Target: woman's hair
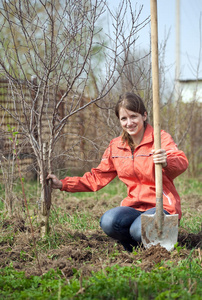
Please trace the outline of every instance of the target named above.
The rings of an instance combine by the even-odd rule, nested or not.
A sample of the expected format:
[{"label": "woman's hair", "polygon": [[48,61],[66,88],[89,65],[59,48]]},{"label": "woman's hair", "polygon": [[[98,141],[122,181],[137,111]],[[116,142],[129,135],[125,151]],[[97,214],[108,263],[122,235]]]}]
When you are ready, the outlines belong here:
[{"label": "woman's hair", "polygon": [[[120,96],[118,101],[115,107],[115,113],[118,118],[119,118],[120,109],[123,108],[124,108],[131,111],[136,112],[144,116],[144,113],[147,112],[147,111],[144,104],[142,98],[137,95],[133,93],[128,92],[121,95]],[[135,146],[131,137],[126,131],[123,131],[122,136],[122,138],[123,142],[127,142],[128,144],[131,148],[133,151]],[[147,119],[145,122],[144,120],[144,127],[146,128],[147,123]]]}]

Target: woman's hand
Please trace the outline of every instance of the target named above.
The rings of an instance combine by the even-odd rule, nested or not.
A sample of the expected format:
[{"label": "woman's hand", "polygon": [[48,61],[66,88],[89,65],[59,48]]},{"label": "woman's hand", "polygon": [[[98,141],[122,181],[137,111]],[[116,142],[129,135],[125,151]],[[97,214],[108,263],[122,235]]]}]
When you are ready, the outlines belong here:
[{"label": "woman's hand", "polygon": [[[56,189],[61,189],[62,187],[62,182],[53,174],[48,174],[48,177],[47,175],[46,180],[51,180],[51,188]],[[40,181],[41,185],[43,182],[42,177],[40,174]]]},{"label": "woman's hand", "polygon": [[62,187],[62,182],[53,174],[47,174],[49,175],[45,178],[48,180],[51,179],[51,187],[54,189],[61,189]]},{"label": "woman's hand", "polygon": [[167,154],[165,150],[163,149],[157,149],[159,150],[154,151],[156,150],[152,150],[153,154],[153,160],[155,164],[162,164],[162,166],[164,169],[167,165]]}]

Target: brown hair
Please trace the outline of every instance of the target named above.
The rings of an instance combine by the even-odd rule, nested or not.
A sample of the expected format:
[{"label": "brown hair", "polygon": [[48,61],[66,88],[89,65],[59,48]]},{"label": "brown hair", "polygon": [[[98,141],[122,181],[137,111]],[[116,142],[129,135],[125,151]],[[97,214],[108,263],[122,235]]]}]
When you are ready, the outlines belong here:
[{"label": "brown hair", "polygon": [[[131,111],[136,112],[144,116],[144,113],[147,112],[145,106],[141,97],[133,93],[128,92],[121,95],[120,96],[118,101],[115,107],[115,113],[118,118],[119,118],[119,116],[120,108],[124,108]],[[135,147],[135,146],[131,137],[127,132],[123,131],[122,136],[122,138],[123,142],[127,142],[133,151]],[[147,123],[147,119],[145,122],[144,120],[144,127],[146,128]]]}]

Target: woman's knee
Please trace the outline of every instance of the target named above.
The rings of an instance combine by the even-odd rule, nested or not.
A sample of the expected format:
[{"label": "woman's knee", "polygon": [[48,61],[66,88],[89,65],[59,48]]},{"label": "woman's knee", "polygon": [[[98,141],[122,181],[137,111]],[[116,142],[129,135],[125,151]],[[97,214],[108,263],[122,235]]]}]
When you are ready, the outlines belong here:
[{"label": "woman's knee", "polygon": [[130,228],[130,234],[131,236],[136,242],[141,243],[141,214],[132,224]]},{"label": "woman's knee", "polygon": [[130,207],[116,207],[109,210],[101,217],[100,224],[101,227],[106,234],[110,236],[124,233],[128,230],[129,233],[129,227],[140,213],[138,212],[134,209]]},{"label": "woman's knee", "polygon": [[113,231],[114,223],[115,220],[113,212],[112,213],[110,209],[109,211],[105,212],[102,216],[100,220],[100,225],[103,230],[107,235],[111,235]]}]

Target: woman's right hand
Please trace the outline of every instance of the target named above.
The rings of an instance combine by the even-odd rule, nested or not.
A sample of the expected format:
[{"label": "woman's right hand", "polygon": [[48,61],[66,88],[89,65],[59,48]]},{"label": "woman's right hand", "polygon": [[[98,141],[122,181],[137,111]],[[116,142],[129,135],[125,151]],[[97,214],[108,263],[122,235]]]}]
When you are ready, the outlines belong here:
[{"label": "woman's right hand", "polygon": [[50,180],[51,180],[51,187],[54,189],[62,189],[62,182],[53,174],[48,174],[47,178],[45,179]]}]

